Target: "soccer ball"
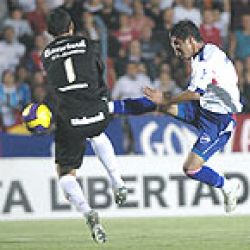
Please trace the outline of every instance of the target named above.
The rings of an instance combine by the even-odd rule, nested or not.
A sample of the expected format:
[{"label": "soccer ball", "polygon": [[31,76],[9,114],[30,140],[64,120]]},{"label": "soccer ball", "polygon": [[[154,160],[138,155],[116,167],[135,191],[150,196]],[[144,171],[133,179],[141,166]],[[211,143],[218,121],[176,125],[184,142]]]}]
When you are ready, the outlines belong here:
[{"label": "soccer ball", "polygon": [[25,123],[28,130],[33,133],[38,134],[42,134],[48,132],[49,129],[51,125],[52,115],[51,111],[50,110],[45,104],[32,103],[25,107],[22,113],[23,120]]}]

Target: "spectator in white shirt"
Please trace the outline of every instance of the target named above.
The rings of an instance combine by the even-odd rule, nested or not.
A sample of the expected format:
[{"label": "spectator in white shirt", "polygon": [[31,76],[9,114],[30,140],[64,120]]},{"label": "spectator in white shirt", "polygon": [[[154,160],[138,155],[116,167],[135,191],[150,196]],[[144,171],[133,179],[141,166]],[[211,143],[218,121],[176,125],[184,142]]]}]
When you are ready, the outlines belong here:
[{"label": "spectator in white shirt", "polygon": [[17,7],[11,11],[11,16],[4,21],[4,26],[12,26],[15,32],[16,38],[19,38],[25,35],[32,35],[33,32],[29,23],[27,20],[23,19],[23,12],[21,8]]},{"label": "spectator in white shirt", "polygon": [[182,20],[186,20],[185,19],[189,20],[193,22],[199,27],[202,21],[201,14],[199,9],[194,7],[194,0],[183,0],[183,3],[174,7],[174,22],[175,24]]},{"label": "spectator in white shirt", "polygon": [[0,77],[3,71],[8,69],[13,71],[14,72],[21,59],[24,55],[26,50],[25,46],[19,42],[15,39],[15,32],[12,26],[7,26],[4,28],[3,35],[4,39],[0,42]]},{"label": "spectator in white shirt", "polygon": [[113,99],[114,99],[135,98],[140,97],[143,95],[143,87],[150,86],[151,86],[151,82],[149,78],[145,74],[141,73],[139,74],[138,70],[138,66],[137,64],[133,62],[128,62],[126,70],[126,74],[118,79],[113,89],[112,94]]}]

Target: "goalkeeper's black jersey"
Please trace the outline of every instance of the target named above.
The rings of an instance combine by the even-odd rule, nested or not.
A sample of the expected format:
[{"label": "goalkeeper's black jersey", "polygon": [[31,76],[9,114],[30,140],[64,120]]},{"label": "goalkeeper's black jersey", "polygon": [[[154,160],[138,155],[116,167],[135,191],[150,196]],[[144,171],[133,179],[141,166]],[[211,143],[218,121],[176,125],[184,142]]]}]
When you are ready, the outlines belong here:
[{"label": "goalkeeper's black jersey", "polygon": [[98,51],[96,43],[80,36],[61,36],[50,43],[44,50],[42,54],[42,60],[44,68],[47,74],[48,84],[52,88],[55,95],[56,103],[56,113],[63,118],[70,118],[82,116],[90,116],[94,115],[103,107],[104,103],[103,99],[108,98],[108,91],[102,75],[104,70],[103,64]]}]

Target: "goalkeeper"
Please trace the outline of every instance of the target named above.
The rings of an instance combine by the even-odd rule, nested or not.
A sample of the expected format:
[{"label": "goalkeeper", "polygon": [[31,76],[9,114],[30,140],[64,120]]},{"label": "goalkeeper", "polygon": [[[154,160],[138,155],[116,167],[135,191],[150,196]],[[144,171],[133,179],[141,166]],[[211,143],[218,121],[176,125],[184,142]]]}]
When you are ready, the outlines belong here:
[{"label": "goalkeeper", "polygon": [[112,181],[116,202],[120,204],[124,203],[126,199],[127,191],[121,178],[115,157],[113,148],[108,138],[103,132],[109,123],[111,118],[107,106],[108,93],[106,85],[102,78],[103,70],[103,65],[97,47],[95,43],[81,36],[74,36],[74,25],[68,13],[61,9],[56,9],[50,13],[48,20],[48,32],[56,38],[51,43],[47,45],[42,54],[42,62],[48,78],[48,83],[51,88],[54,95],[55,108],[54,109],[56,126],[55,133],[55,155],[60,185],[69,201],[85,216],[93,238],[96,242],[101,243],[106,242],[106,234],[100,222],[99,217],[96,211],[92,210],[83,194],[82,190],[76,179],[76,170],[81,166],[83,157],[85,150],[86,140],[89,138],[96,153],[103,163]]}]

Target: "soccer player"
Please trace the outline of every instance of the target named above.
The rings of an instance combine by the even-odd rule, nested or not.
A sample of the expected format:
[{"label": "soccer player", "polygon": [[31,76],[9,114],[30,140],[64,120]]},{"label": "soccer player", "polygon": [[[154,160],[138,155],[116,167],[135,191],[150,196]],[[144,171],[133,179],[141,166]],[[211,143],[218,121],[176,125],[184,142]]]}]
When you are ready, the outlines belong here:
[{"label": "soccer player", "polygon": [[110,103],[110,112],[118,114],[140,114],[151,111],[159,110],[159,111],[173,116],[187,123],[194,125],[198,130],[199,134],[197,139],[183,166],[183,170],[187,176],[193,179],[217,188],[221,189],[224,196],[225,212],[231,212],[236,208],[240,185],[235,179],[229,180],[212,169],[206,162],[214,153],[220,150],[228,141],[236,124],[232,114],[240,112],[242,108],[239,91],[237,84],[237,75],[233,64],[222,50],[213,44],[205,44],[196,25],[190,21],[183,20],[179,22],[173,27],[170,35],[172,46],[177,56],[185,60],[190,60],[192,69],[191,77],[186,90],[177,95],[171,96],[167,93],[152,89],[147,87],[143,90],[146,97],[135,99],[116,100]]},{"label": "soccer player", "polygon": [[68,13],[61,9],[56,9],[50,13],[48,20],[48,32],[56,38],[44,49],[42,56],[42,60],[47,76],[49,84],[53,91],[55,99],[55,121],[56,125],[55,136],[55,159],[57,166],[57,170],[59,177],[59,182],[68,200],[85,216],[93,239],[100,244],[106,241],[106,234],[100,222],[99,217],[96,211],[92,210],[83,194],[82,190],[76,179],[76,171],[81,165],[85,149],[86,139],[90,140],[94,150],[105,167],[111,179],[116,203],[122,204],[126,201],[127,190],[118,170],[117,162],[115,157],[113,148],[108,138],[103,132],[109,123],[111,117],[108,111],[107,98],[108,100],[108,91],[105,83],[102,78],[103,66],[97,47],[95,43],[82,37],[74,35],[74,25]]}]

